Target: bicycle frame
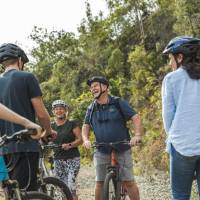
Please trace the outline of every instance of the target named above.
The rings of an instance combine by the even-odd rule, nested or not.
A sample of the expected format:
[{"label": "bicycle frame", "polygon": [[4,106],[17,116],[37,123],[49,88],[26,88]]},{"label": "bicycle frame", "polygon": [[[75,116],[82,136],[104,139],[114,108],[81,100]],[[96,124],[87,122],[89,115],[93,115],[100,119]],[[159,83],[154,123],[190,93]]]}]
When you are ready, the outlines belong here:
[{"label": "bicycle frame", "polygon": [[12,192],[13,194],[13,191],[17,200],[21,200],[23,199],[22,196],[22,192],[19,188],[18,182],[17,181],[7,180],[8,181],[3,181],[2,183],[2,187],[4,190],[6,199],[9,199]]},{"label": "bicycle frame", "polygon": [[[116,200],[124,200],[126,196],[127,192],[126,188],[121,184],[120,177],[120,166],[118,162],[117,157],[116,151],[114,147],[115,144],[119,144],[119,143],[123,144],[130,145],[129,142],[125,141],[120,141],[122,142],[112,143],[98,143],[93,145],[94,147],[109,146],[112,148],[111,155],[111,159],[110,164],[107,168],[107,175],[111,174],[113,182],[115,189],[115,196]],[[104,184],[104,190],[106,186]]]},{"label": "bicycle frame", "polygon": [[112,150],[111,155],[111,162],[110,166],[107,167],[108,172],[110,172],[111,171],[113,175],[116,179],[117,180],[119,180],[119,171],[120,167],[118,161],[117,160],[116,151],[114,150]]},{"label": "bicycle frame", "polygon": [[[54,144],[50,144],[46,145],[41,145],[41,153],[39,161],[39,165],[38,182],[39,188],[44,192],[51,196],[57,195],[55,197],[59,196],[57,192],[54,193],[55,189],[54,186],[58,188],[61,193],[62,197],[62,199],[66,199],[71,200],[73,199],[72,195],[67,185],[61,180],[57,177],[55,177],[52,171],[53,165],[53,158],[50,162],[51,166],[51,170],[49,170],[45,164],[45,157],[44,159],[45,152],[46,150],[51,149],[61,148],[61,145]],[[51,186],[48,186],[49,185]]]},{"label": "bicycle frame", "polygon": [[111,166],[107,166],[109,167],[107,168],[109,172],[109,169],[112,169],[113,178],[115,178],[116,182],[120,182],[120,185],[117,186],[121,188],[117,188],[118,191],[119,189],[121,200],[123,200],[124,199],[127,193],[127,192],[126,188],[122,185],[119,177],[120,171],[120,166],[117,160],[117,158],[116,151],[114,150],[112,150],[111,155]]},{"label": "bicycle frame", "polygon": [[51,145],[41,145],[41,149],[39,161],[39,165],[38,167],[39,171],[38,176],[38,180],[40,184],[44,191],[45,188],[45,184],[43,180],[43,177],[45,177],[53,175],[53,173],[49,172],[49,171],[46,166],[45,163],[44,154],[44,150],[45,152],[46,148],[51,148]]},{"label": "bicycle frame", "polygon": [[44,153],[45,155],[45,150],[48,149],[52,149],[61,148],[61,145],[53,144],[49,144],[47,145],[43,145],[41,146],[42,150],[41,152],[41,156],[39,160],[39,169],[42,175],[47,176],[52,176],[53,174],[52,170],[53,168],[53,158],[50,163],[51,165],[51,170],[48,170],[45,164]]},{"label": "bicycle frame", "polygon": [[[27,189],[20,189],[17,180],[11,180],[10,179],[2,181],[2,187],[4,190],[5,198],[8,199],[13,199],[13,197],[17,200],[22,200],[27,199],[26,196],[26,195],[30,194],[29,195],[31,194],[25,190]],[[27,140],[31,137],[29,136],[36,134],[35,129],[25,129],[20,131],[19,131],[12,134],[11,136],[5,135],[1,137],[0,138],[0,148],[11,141],[17,141],[15,142],[22,140]],[[40,195],[43,193],[36,193]]]}]

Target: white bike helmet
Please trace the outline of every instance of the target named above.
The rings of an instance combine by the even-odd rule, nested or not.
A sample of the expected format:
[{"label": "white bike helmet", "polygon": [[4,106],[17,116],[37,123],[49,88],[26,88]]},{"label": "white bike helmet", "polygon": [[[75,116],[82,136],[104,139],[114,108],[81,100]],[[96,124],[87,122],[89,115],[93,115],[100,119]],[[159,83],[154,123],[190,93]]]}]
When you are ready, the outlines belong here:
[{"label": "white bike helmet", "polygon": [[54,101],[53,101],[52,105],[52,109],[54,109],[56,107],[61,106],[65,108],[68,108],[67,103],[66,105],[65,101],[61,100],[56,100]]}]

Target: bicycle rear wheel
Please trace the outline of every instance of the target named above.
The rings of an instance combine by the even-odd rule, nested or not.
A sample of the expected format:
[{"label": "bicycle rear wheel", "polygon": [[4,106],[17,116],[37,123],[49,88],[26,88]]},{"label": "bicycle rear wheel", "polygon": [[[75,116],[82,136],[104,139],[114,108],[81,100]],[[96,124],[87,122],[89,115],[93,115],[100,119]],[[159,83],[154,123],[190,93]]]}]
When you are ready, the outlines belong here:
[{"label": "bicycle rear wheel", "polygon": [[121,197],[120,193],[121,183],[118,181],[117,181],[115,177],[114,177],[112,172],[109,172],[106,176],[104,183],[103,192],[103,199],[106,200],[120,200]]},{"label": "bicycle rear wheel", "polygon": [[55,200],[64,200],[62,199],[69,200],[73,200],[73,199],[72,195],[67,185],[61,180],[55,177],[48,176],[50,177],[44,177],[43,180],[44,184],[45,185],[41,186],[42,192],[44,192],[48,194],[50,196]]},{"label": "bicycle rear wheel", "polygon": [[52,198],[46,194],[40,192],[36,192],[32,191],[30,192],[26,192],[26,193],[22,195],[24,200],[53,200],[53,198]]}]

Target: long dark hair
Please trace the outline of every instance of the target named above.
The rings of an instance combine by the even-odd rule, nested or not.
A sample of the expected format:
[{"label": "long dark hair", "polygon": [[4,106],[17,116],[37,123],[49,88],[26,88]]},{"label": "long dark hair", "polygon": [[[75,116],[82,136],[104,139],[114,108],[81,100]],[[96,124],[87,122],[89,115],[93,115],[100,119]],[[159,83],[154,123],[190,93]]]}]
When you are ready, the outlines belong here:
[{"label": "long dark hair", "polygon": [[190,78],[195,79],[200,79],[200,49],[199,49],[194,53],[189,55],[185,55],[183,56],[183,60],[181,64],[182,64],[183,68],[184,69],[185,69],[190,77]]}]

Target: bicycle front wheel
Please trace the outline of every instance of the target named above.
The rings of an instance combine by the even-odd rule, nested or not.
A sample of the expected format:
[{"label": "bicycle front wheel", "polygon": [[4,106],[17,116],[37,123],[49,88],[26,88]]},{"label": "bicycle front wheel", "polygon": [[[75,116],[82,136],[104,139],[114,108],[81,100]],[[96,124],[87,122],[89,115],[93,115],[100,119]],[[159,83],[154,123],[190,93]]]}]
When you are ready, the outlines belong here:
[{"label": "bicycle front wheel", "polygon": [[53,198],[52,198],[46,194],[38,192],[30,191],[32,192],[27,192],[24,194],[23,195],[23,199],[26,200],[53,200]]},{"label": "bicycle front wheel", "polygon": [[104,183],[103,192],[103,199],[106,200],[120,200],[121,196],[120,198],[120,192],[121,184],[120,182],[116,180],[116,178],[113,174],[113,172],[109,172],[106,176]]},{"label": "bicycle front wheel", "polygon": [[129,196],[128,198],[127,190],[122,186],[121,187],[121,192],[120,196],[121,194],[121,199],[119,200],[130,200]]},{"label": "bicycle front wheel", "polygon": [[55,177],[48,176],[50,177],[45,177],[43,178],[44,186],[42,186],[42,191],[46,193],[50,196],[55,200],[64,200],[62,199],[69,200],[73,200],[72,194],[71,193],[67,185],[61,180]]}]

